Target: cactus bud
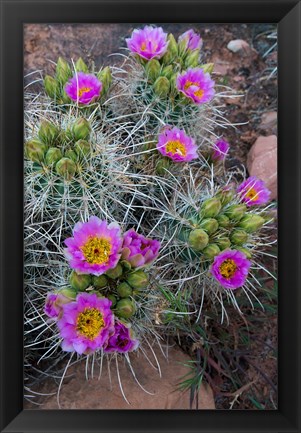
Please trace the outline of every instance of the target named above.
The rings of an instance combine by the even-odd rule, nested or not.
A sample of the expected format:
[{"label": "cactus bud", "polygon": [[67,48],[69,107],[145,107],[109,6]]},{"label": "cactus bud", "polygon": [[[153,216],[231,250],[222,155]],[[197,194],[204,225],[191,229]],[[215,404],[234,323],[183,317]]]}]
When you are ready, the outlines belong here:
[{"label": "cactus bud", "polygon": [[57,98],[55,97],[59,94],[59,90],[57,82],[54,78],[48,75],[46,75],[44,79],[44,85],[45,91],[50,98]]},{"label": "cactus bud", "polygon": [[118,263],[116,267],[107,271],[106,272],[106,277],[107,275],[110,279],[114,279],[114,280],[118,278],[123,274],[123,270],[122,266]]},{"label": "cactus bud", "polygon": [[73,270],[69,278],[69,281],[72,288],[78,291],[84,291],[91,283],[91,276],[88,274],[79,274],[74,271]]},{"label": "cactus bud", "polygon": [[25,151],[27,158],[34,162],[40,163],[44,158],[44,156],[47,150],[47,144],[43,143],[36,139],[33,139],[25,143]]},{"label": "cactus bud", "polygon": [[48,121],[44,120],[41,124],[38,134],[40,140],[45,143],[45,144],[50,145],[55,142],[59,134],[59,130],[58,129],[54,124]]},{"label": "cactus bud", "polygon": [[46,164],[51,166],[52,165],[56,163],[63,157],[62,153],[60,149],[56,147],[53,147],[49,148],[45,156],[45,160]]},{"label": "cactus bud", "polygon": [[132,267],[130,262],[126,261],[127,260],[122,260],[120,263],[122,266],[126,271],[131,270]]},{"label": "cactus bud", "polygon": [[161,67],[159,61],[156,59],[151,59],[146,65],[145,70],[148,77],[151,81],[151,82],[155,82],[156,80],[159,76]]},{"label": "cactus bud", "polygon": [[229,238],[225,237],[221,237],[215,240],[216,243],[222,251],[223,250],[231,247],[231,242]]},{"label": "cactus bud", "polygon": [[167,169],[168,171],[171,165],[171,162],[169,158],[161,158],[157,161],[156,168],[156,173],[159,175],[164,175],[166,172]]},{"label": "cactus bud", "polygon": [[169,80],[165,77],[164,76],[160,76],[155,82],[153,86],[154,91],[156,94],[157,95],[163,98],[167,97],[169,93],[170,89],[170,84]]},{"label": "cactus bud", "polygon": [[205,73],[207,73],[211,74],[213,72],[214,68],[214,63],[209,63],[201,65],[201,67]]},{"label": "cactus bud", "polygon": [[62,157],[56,164],[56,170],[57,174],[58,174],[67,180],[71,180],[71,179],[74,175],[76,171],[76,167],[75,162],[68,158]]},{"label": "cactus bud", "polygon": [[257,214],[248,214],[242,218],[239,224],[239,227],[243,229],[248,233],[253,233],[260,229],[265,222],[264,218]]},{"label": "cactus bud", "polygon": [[88,139],[91,131],[91,127],[89,123],[86,119],[82,118],[80,118],[76,120],[72,127],[72,132],[73,136],[75,139],[77,141],[81,139],[86,140]]},{"label": "cactus bud", "polygon": [[252,254],[250,250],[247,248],[239,246],[238,246],[236,247],[235,248],[235,249],[240,251],[249,259],[253,258],[252,257]]},{"label": "cactus bud", "polygon": [[68,80],[68,78],[72,76],[72,72],[69,65],[63,58],[59,57],[57,62],[56,69],[56,77],[59,82],[63,84],[65,84]]},{"label": "cactus bud", "polygon": [[200,216],[202,216],[206,218],[210,218],[214,217],[218,215],[222,207],[221,202],[218,198],[214,197],[209,199],[208,199],[203,202],[200,208]]},{"label": "cactus bud", "polygon": [[78,160],[78,156],[75,151],[74,151],[70,149],[68,150],[66,150],[64,155],[65,157],[70,159],[75,162],[79,161]]},{"label": "cactus bud", "polygon": [[178,55],[178,45],[173,35],[173,34],[170,33],[167,38],[168,42],[169,41],[167,50],[163,57],[162,58],[163,63],[166,65],[170,64],[174,58]]},{"label": "cactus bud", "polygon": [[93,276],[92,279],[92,285],[97,288],[103,288],[107,286],[108,282],[108,280],[106,276],[105,275],[101,275],[99,276]]},{"label": "cactus bud", "polygon": [[199,49],[196,49],[192,51],[186,56],[185,63],[185,65],[187,68],[192,67],[192,68],[198,66],[199,63],[200,51]]},{"label": "cactus bud", "polygon": [[71,300],[72,300],[76,299],[77,293],[77,291],[68,287],[65,287],[61,289],[56,293],[62,295],[67,298]]},{"label": "cactus bud", "polygon": [[118,301],[116,307],[116,315],[119,317],[125,318],[126,319],[132,316],[135,312],[135,305],[133,301],[129,298],[125,298]]},{"label": "cactus bud", "polygon": [[77,72],[81,72],[88,73],[89,71],[89,70],[86,64],[81,57],[76,61],[75,66],[75,68]]},{"label": "cactus bud", "polygon": [[173,76],[173,73],[174,69],[172,65],[169,65],[164,67],[161,73],[162,76],[164,76],[170,80]]},{"label": "cactus bud", "polygon": [[226,215],[222,214],[221,214],[216,217],[216,218],[220,227],[227,228],[229,225],[230,220],[229,219]]},{"label": "cactus bud", "polygon": [[200,251],[204,249],[208,244],[209,240],[209,236],[208,235],[204,230],[200,229],[195,229],[190,232],[188,240],[189,246],[196,251]]},{"label": "cactus bud", "polygon": [[75,143],[74,148],[78,156],[85,157],[86,157],[90,154],[91,148],[91,147],[90,143],[85,140],[79,140]]},{"label": "cactus bud", "polygon": [[204,230],[210,235],[216,232],[219,226],[217,220],[213,218],[209,218],[203,220],[200,225],[203,230]]},{"label": "cactus bud", "polygon": [[220,253],[220,249],[218,245],[214,243],[210,244],[203,250],[203,252],[204,256],[208,259],[213,259],[216,255]]},{"label": "cactus bud", "polygon": [[233,191],[230,189],[223,189],[218,192],[215,197],[219,199],[221,201],[222,205],[223,206],[227,205],[233,199],[234,195]]},{"label": "cactus bud", "polygon": [[230,236],[230,241],[231,239],[232,244],[239,245],[241,245],[247,242],[248,238],[248,234],[243,230],[237,229],[238,230],[233,230]]},{"label": "cactus bud", "polygon": [[128,283],[132,288],[137,289],[142,289],[147,287],[149,282],[149,277],[147,273],[146,273],[142,270],[138,270],[128,275],[127,280]]},{"label": "cactus bud", "polygon": [[125,298],[131,296],[133,291],[132,290],[131,286],[126,282],[123,282],[118,285],[117,290],[118,293],[121,298]]},{"label": "cactus bud", "polygon": [[98,79],[101,81],[103,87],[102,88],[102,94],[105,94],[109,89],[112,83],[112,76],[110,68],[107,66],[97,74]]},{"label": "cactus bud", "polygon": [[110,294],[108,296],[107,294],[107,298],[110,300],[111,300],[112,303],[111,307],[115,307],[116,303],[117,303],[117,299],[115,295],[111,294]]},{"label": "cactus bud", "polygon": [[240,221],[245,214],[247,208],[245,204],[235,204],[230,206],[226,209],[225,213],[229,218],[233,220]]}]

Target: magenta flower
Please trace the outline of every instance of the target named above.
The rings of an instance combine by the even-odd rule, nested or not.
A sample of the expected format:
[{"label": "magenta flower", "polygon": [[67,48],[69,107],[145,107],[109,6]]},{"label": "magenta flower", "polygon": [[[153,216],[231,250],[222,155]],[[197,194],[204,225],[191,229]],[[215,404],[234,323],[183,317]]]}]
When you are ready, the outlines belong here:
[{"label": "magenta flower", "polygon": [[131,229],[125,233],[124,232],[124,237],[122,251],[122,258],[130,263],[134,267],[141,267],[149,264],[155,260],[158,255],[159,250],[161,245],[159,241],[147,238],[142,235],[137,233],[134,229]]},{"label": "magenta flower", "polygon": [[203,42],[199,34],[195,32],[193,32],[195,31],[191,29],[180,35],[178,39],[178,43],[179,43],[184,40],[186,41],[186,49],[191,50],[200,49],[202,46]]},{"label": "magenta flower", "polygon": [[167,128],[159,135],[158,139],[157,148],[161,154],[170,158],[175,162],[186,162],[198,158],[197,149],[194,139],[186,135],[185,131],[175,127],[171,129]]},{"label": "magenta flower", "polygon": [[53,293],[49,293],[47,296],[45,303],[44,310],[45,314],[50,318],[57,318],[62,310],[62,306],[58,303],[60,295],[58,294]]},{"label": "magenta flower", "polygon": [[80,354],[89,354],[103,347],[107,344],[109,338],[114,332],[114,316],[110,308],[112,303],[109,299],[99,297],[95,294],[82,293],[77,295],[76,300],[67,304],[63,305],[63,313],[61,319],[57,322],[60,334],[63,339],[62,344],[62,350],[69,352],[75,351]]},{"label": "magenta flower", "polygon": [[69,262],[71,268],[82,274],[92,274],[98,276],[104,273],[109,269],[114,268],[117,264],[121,256],[120,251],[122,243],[122,238],[119,225],[114,223],[107,225],[106,221],[102,221],[97,216],[91,216],[88,222],[82,223],[80,222],[76,224],[73,230],[73,236],[65,240],[66,247],[65,254]]},{"label": "magenta flower", "polygon": [[246,203],[247,206],[261,205],[266,204],[269,200],[271,192],[266,188],[264,182],[257,178],[253,176],[248,178],[248,179],[241,183],[237,190],[241,197],[241,200]]},{"label": "magenta flower", "polygon": [[178,90],[197,104],[202,104],[207,102],[211,100],[215,94],[214,86],[215,82],[210,78],[210,74],[204,72],[202,68],[190,68],[178,76],[176,85]]},{"label": "magenta flower", "polygon": [[114,334],[110,337],[106,346],[104,350],[106,352],[111,352],[126,353],[134,350],[138,348],[139,342],[137,339],[135,339],[129,325],[116,320],[115,325],[115,330]]},{"label": "magenta flower", "polygon": [[226,157],[230,148],[230,147],[229,143],[222,139],[220,139],[212,146],[213,150],[212,159],[214,160],[223,161]]},{"label": "magenta flower", "polygon": [[147,60],[154,58],[160,59],[165,53],[167,49],[169,41],[167,41],[167,33],[165,33],[161,27],[146,26],[142,29],[135,29],[132,33],[131,38],[126,39],[127,45],[130,51],[137,54],[141,57]]},{"label": "magenta flower", "polygon": [[102,84],[95,75],[91,74],[87,74],[82,72],[77,72],[67,83],[64,89],[68,97],[74,101],[86,105],[99,98],[102,90]]},{"label": "magenta flower", "polygon": [[221,285],[227,289],[235,289],[241,287],[245,282],[248,275],[249,270],[251,263],[246,257],[243,253],[237,250],[226,250],[215,256],[214,261],[211,267],[211,273]]}]

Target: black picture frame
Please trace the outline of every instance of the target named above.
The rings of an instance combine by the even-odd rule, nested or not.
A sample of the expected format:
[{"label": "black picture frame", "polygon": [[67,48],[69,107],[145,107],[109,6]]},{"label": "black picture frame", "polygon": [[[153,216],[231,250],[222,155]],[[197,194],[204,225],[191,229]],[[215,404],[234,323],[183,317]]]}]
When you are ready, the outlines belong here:
[{"label": "black picture frame", "polygon": [[[0,293],[1,357],[0,432],[7,432],[133,432],[259,432],[300,432],[300,378],[300,349],[301,345],[300,320],[301,315],[300,296],[300,187],[301,147],[300,132],[301,24],[301,3],[295,0],[239,0],[123,1],[64,0],[60,1],[1,0],[1,123],[0,167],[1,181],[1,289]],[[279,115],[278,119],[279,242],[279,409],[275,411],[131,411],[61,410],[23,410],[23,184],[23,23],[47,23],[51,22],[105,22],[153,22],[278,23],[279,37]]]}]

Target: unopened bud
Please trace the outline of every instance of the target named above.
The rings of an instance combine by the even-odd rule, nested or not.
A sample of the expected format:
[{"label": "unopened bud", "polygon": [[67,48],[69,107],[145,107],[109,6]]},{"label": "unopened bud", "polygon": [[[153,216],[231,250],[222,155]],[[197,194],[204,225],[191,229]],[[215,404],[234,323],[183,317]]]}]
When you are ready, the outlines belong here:
[{"label": "unopened bud", "polygon": [[162,71],[161,75],[164,76],[170,80],[171,79],[173,75],[174,69],[172,65],[167,65],[169,66],[165,66]]},{"label": "unopened bud", "polygon": [[75,162],[68,158],[64,157],[63,158],[59,160],[56,164],[56,170],[57,174],[58,174],[67,180],[71,180],[74,175],[76,171],[76,167]]},{"label": "unopened bud", "polygon": [[222,205],[223,206],[224,206],[231,202],[231,201],[234,197],[234,194],[232,190],[230,189],[223,189],[218,192],[215,197],[219,199],[221,201]]},{"label": "unopened bud", "polygon": [[91,283],[91,276],[88,274],[79,274],[74,271],[73,270],[69,278],[69,281],[72,288],[78,291],[84,291]]},{"label": "unopened bud", "polygon": [[247,242],[248,238],[248,234],[243,230],[242,230],[236,229],[238,230],[234,230],[231,234],[230,237],[232,244],[238,245],[242,245]]},{"label": "unopened bud", "polygon": [[126,271],[131,270],[132,267],[130,262],[126,261],[127,260],[122,260],[120,263],[122,266]]},{"label": "unopened bud", "polygon": [[78,156],[82,157],[86,157],[90,154],[91,148],[91,147],[90,143],[85,140],[79,140],[75,143],[74,148]]},{"label": "unopened bud", "polygon": [[63,58],[59,57],[57,62],[56,69],[56,77],[60,83],[65,84],[72,75],[72,72],[69,65]]},{"label": "unopened bud", "polygon": [[133,301],[129,298],[126,298],[119,300],[116,305],[116,315],[119,317],[125,318],[126,319],[132,316],[135,312],[135,305]]},{"label": "unopened bud", "polygon": [[192,51],[186,56],[185,63],[185,65],[187,68],[192,67],[192,68],[198,66],[199,63],[200,51],[199,49],[196,49]]},{"label": "unopened bud", "polygon": [[188,240],[189,246],[196,251],[200,251],[204,249],[208,244],[209,240],[209,236],[208,235],[204,230],[200,229],[195,229],[190,232]]},{"label": "unopened bud", "polygon": [[126,282],[123,282],[118,285],[117,290],[118,293],[121,298],[125,298],[131,296],[133,291],[130,285]]},{"label": "unopened bud", "polygon": [[216,218],[220,227],[226,228],[228,227],[230,222],[229,218],[226,215],[222,214],[221,214],[216,217]]},{"label": "unopened bud", "polygon": [[99,276],[93,276],[92,279],[92,285],[97,288],[103,288],[107,286],[108,282],[108,280],[106,276],[105,275],[101,275]]},{"label": "unopened bud", "polygon": [[44,160],[44,156],[47,150],[47,144],[43,143],[36,139],[33,139],[25,143],[25,151],[27,158],[34,162],[38,162],[39,163],[43,161]]},{"label": "unopened bud", "polygon": [[200,225],[203,230],[204,230],[210,235],[216,232],[219,226],[217,220],[213,218],[209,218],[203,220]]},{"label": "unopened bud", "polygon": [[[62,295],[69,300],[73,300],[76,299],[77,293],[77,291],[68,287],[65,287],[61,289],[56,293]],[[62,302],[65,303],[67,302]]]},{"label": "unopened bud", "polygon": [[207,73],[211,74],[213,72],[214,68],[214,63],[209,63],[201,65],[201,67],[205,73]]},{"label": "unopened bud", "polygon": [[237,221],[241,220],[243,216],[244,216],[247,209],[246,205],[244,204],[235,204],[230,206],[225,210],[225,214],[232,220],[236,220]]},{"label": "unopened bud", "polygon": [[245,256],[249,259],[253,258],[252,257],[252,254],[250,250],[247,248],[239,246],[235,247],[236,250],[238,250],[244,254],[245,254]]},{"label": "unopened bud", "polygon": [[70,149],[68,150],[66,150],[64,155],[65,157],[70,159],[75,162],[79,161],[78,160],[78,156],[75,151],[74,151]]},{"label": "unopened bud", "polygon": [[77,72],[81,72],[88,73],[89,71],[89,70],[86,64],[81,57],[76,61],[75,66],[75,68]]},{"label": "unopened bud", "polygon": [[222,207],[221,202],[218,198],[214,197],[209,199],[208,199],[203,202],[200,208],[200,215],[206,218],[209,218],[214,217],[218,215]]},{"label": "unopened bud", "polygon": [[105,94],[109,89],[112,83],[112,76],[110,68],[107,66],[97,74],[98,79],[101,81],[103,87],[102,88],[102,94]]},{"label": "unopened bud", "polygon": [[138,270],[128,275],[127,280],[128,283],[132,288],[137,289],[142,289],[147,287],[149,282],[149,277],[147,273],[146,273],[142,270]]},{"label": "unopened bud", "polygon": [[253,233],[255,232],[262,227],[265,222],[264,218],[257,214],[248,214],[242,218],[239,224],[239,227],[243,229],[248,233]]},{"label": "unopened bud", "polygon": [[151,59],[146,65],[145,69],[147,76],[151,81],[151,82],[155,82],[158,77],[159,77],[160,73],[161,66],[158,60],[156,59]]},{"label": "unopened bud", "polygon": [[107,271],[106,272],[106,276],[110,278],[110,279],[114,279],[114,280],[118,278],[123,274],[123,270],[122,266],[118,263],[116,267]]},{"label": "unopened bud", "polygon": [[107,297],[110,301],[111,299],[112,304],[111,306],[112,308],[115,307],[116,303],[117,303],[117,299],[115,295],[111,294],[107,295]]},{"label": "unopened bud", "polygon": [[57,127],[52,123],[46,120],[43,120],[39,129],[38,135],[40,140],[49,145],[53,144],[57,138],[59,134],[59,131]]},{"label": "unopened bud", "polygon": [[63,156],[63,155],[60,149],[56,147],[50,147],[46,153],[45,158],[45,160],[46,164],[50,166],[57,163]]},{"label": "unopened bud", "polygon": [[57,81],[52,77],[48,75],[46,75],[44,79],[44,87],[46,92],[49,97],[54,99],[55,98],[57,97],[59,93],[59,89]]},{"label": "unopened bud", "polygon": [[76,120],[72,127],[72,132],[73,136],[75,139],[77,141],[81,139],[86,140],[88,139],[91,131],[91,127],[89,123],[86,119],[82,118],[80,118]]},{"label": "unopened bud", "polygon": [[167,38],[168,42],[168,46],[167,50],[162,59],[163,63],[166,65],[170,64],[174,58],[178,55],[178,45],[173,35],[174,34],[169,34]]},{"label": "unopened bud", "polygon": [[159,96],[162,98],[164,98],[168,96],[170,89],[170,84],[169,80],[165,77],[164,76],[160,76],[155,82],[153,86],[154,92]]},{"label": "unopened bud", "polygon": [[156,172],[158,175],[162,175],[166,174],[166,170],[170,170],[169,169],[171,165],[171,162],[169,158],[161,158],[157,161],[156,168]]},{"label": "unopened bud", "polygon": [[214,243],[210,244],[203,250],[203,252],[204,256],[208,259],[213,259],[216,255],[220,253],[220,249],[218,245]]},{"label": "unopened bud", "polygon": [[229,248],[231,246],[231,242],[229,238],[225,237],[221,237],[215,240],[215,241],[217,245],[218,245],[221,250],[223,250]]}]

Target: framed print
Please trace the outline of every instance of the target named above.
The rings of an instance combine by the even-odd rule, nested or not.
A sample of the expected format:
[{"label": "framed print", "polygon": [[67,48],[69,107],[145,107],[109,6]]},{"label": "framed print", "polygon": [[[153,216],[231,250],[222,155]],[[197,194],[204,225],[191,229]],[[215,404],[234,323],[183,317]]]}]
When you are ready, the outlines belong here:
[{"label": "framed print", "polygon": [[136,431],[300,432],[300,317],[299,268],[300,246],[300,1],[201,1],[189,2],[61,1],[1,1],[1,103],[1,276],[1,432],[101,431],[116,432]]}]

